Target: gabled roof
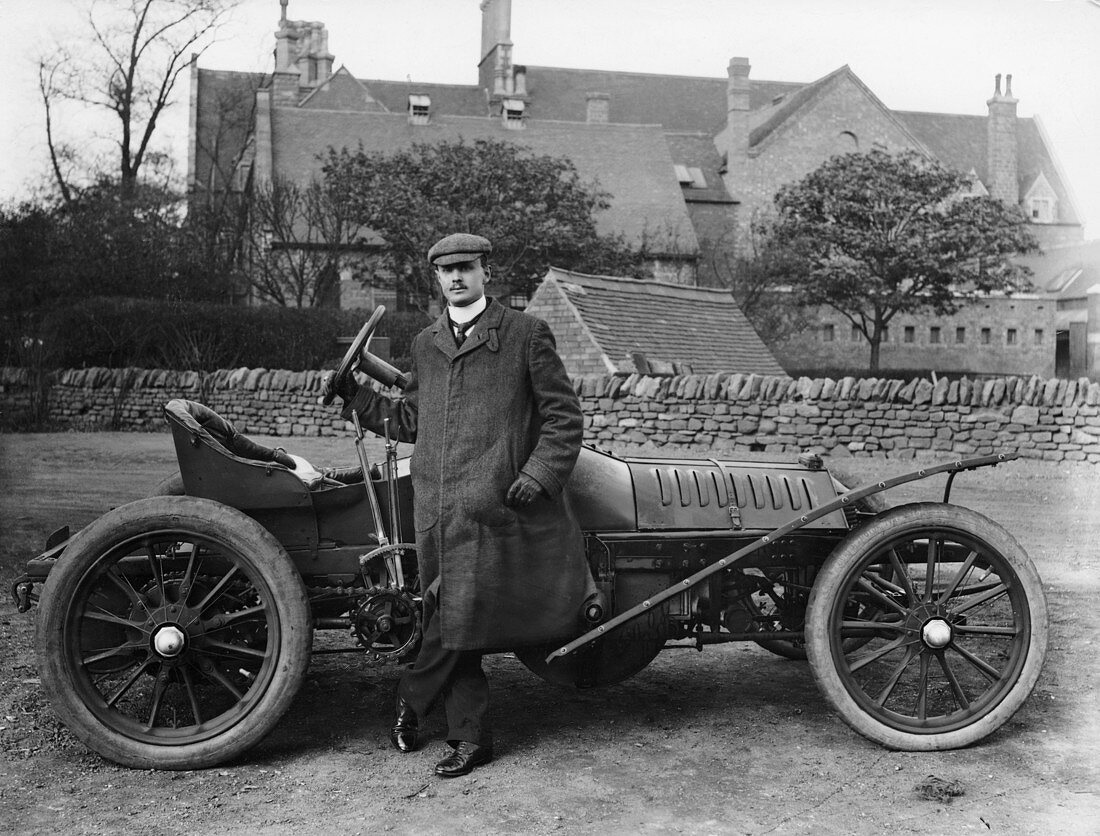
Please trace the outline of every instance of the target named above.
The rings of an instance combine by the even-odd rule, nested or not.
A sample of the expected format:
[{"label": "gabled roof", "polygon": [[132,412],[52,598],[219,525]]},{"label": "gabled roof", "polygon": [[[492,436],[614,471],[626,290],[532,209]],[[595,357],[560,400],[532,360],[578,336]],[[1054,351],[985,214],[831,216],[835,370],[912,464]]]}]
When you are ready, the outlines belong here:
[{"label": "gabled roof", "polygon": [[310,92],[299,104],[300,108],[323,110],[348,110],[364,112],[385,112],[389,109],[373,98],[365,86],[350,73],[345,67],[341,66],[335,73]]},{"label": "gabled roof", "polygon": [[785,97],[773,107],[763,120],[751,130],[749,140],[750,148],[757,148],[784,127],[797,113],[807,110],[838,85],[846,81],[856,86],[900,132],[910,139],[915,149],[924,152],[925,148],[920,139],[863,83],[847,64]]},{"label": "gabled roof", "polygon": [[588,275],[551,267],[538,293],[553,289],[563,294],[576,310],[602,351],[619,370],[632,370],[631,354],[640,351],[648,360],[688,363],[694,373],[737,372],[784,376],[784,370],[745,317],[728,291],[641,280]]},{"label": "gabled roof", "polygon": [[[531,117],[582,122],[586,120],[588,91],[609,94],[610,121],[619,122],[664,125],[668,130],[717,132],[724,126],[727,117],[726,78],[701,77],[647,73],[528,66],[526,84],[532,102]],[[751,79],[750,84],[751,109],[761,107],[778,95],[798,89],[802,84]]]},{"label": "gabled roof", "polygon": [[1093,240],[1077,245],[1047,249],[1042,252],[1019,257],[1016,261],[1029,267],[1033,270],[1032,282],[1038,289],[1054,295],[1060,300],[1084,298],[1090,287],[1100,282],[1100,240]]},{"label": "gabled roof", "polygon": [[[984,184],[989,182],[988,155],[988,116],[900,111],[895,111],[896,116],[905,123],[939,161],[949,167],[966,173],[973,169]],[[1044,174],[1058,197],[1058,220],[1063,223],[1076,224],[1080,222],[1071,194],[1059,171],[1059,167],[1036,119],[1017,117],[1017,169],[1020,195],[1025,194],[1040,173]]]},{"label": "gabled roof", "polygon": [[426,95],[430,97],[432,112],[452,115],[489,116],[489,103],[484,91],[475,85],[438,84],[407,81],[394,81],[369,79],[360,81],[374,98],[383,104],[390,111],[396,113],[406,113],[409,95]]},{"label": "gabled roof", "polygon": [[[390,153],[418,143],[434,144],[442,141],[500,139],[530,148],[532,153],[570,158],[584,181],[597,181],[600,188],[612,194],[611,207],[595,217],[600,233],[621,233],[635,246],[645,243],[650,254],[692,256],[699,248],[679,188],[663,132],[658,126],[567,123],[529,119],[522,131],[506,129],[499,118],[433,115],[429,125],[410,125],[405,113],[364,113],[312,110],[290,107],[272,107],[272,171],[289,172],[302,179],[321,172],[321,162],[317,156],[329,147],[355,149],[362,143],[364,150]],[[664,240],[675,233],[677,241]]]},{"label": "gabled roof", "polygon": [[726,188],[721,174],[722,160],[711,135],[701,132],[666,132],[665,136],[667,141],[672,162],[677,165],[698,169],[703,176],[705,187],[700,188],[697,184],[681,186],[683,199],[688,202],[735,203]]}]

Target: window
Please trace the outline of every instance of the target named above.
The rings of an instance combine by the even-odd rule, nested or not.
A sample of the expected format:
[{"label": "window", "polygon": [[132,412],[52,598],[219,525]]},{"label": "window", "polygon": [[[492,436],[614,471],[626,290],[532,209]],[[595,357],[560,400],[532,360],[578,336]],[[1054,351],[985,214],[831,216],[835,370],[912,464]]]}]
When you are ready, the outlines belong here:
[{"label": "window", "polygon": [[915,343],[915,326],[905,326],[904,331],[904,343]]},{"label": "window", "polygon": [[981,337],[981,343],[984,345],[989,345],[991,342],[991,328],[982,328],[980,333]]},{"label": "window", "polygon": [[694,167],[690,167],[679,164],[674,164],[674,169],[677,179],[681,186],[686,186],[692,188],[706,189],[706,179],[700,168]]},{"label": "window", "polygon": [[884,343],[889,342],[890,334],[889,327],[883,327],[881,334],[881,342]]},{"label": "window", "polygon": [[831,342],[835,340],[835,326],[832,324],[826,324],[822,326],[822,340],[825,342]]},{"label": "window", "polygon": [[1047,198],[1032,198],[1029,202],[1029,213],[1032,220],[1038,223],[1052,223],[1054,220],[1054,214],[1053,201]]},{"label": "window", "polygon": [[955,334],[955,340],[956,344],[964,344],[966,341],[966,331],[965,327],[957,327]]},{"label": "window", "polygon": [[1013,328],[1008,328],[1006,334],[1006,344],[1011,345],[1015,345],[1017,342],[1017,329]]},{"label": "window", "polygon": [[941,341],[941,328],[938,326],[932,326],[930,329],[930,333],[929,340],[931,344],[939,344]]},{"label": "window", "polygon": [[838,134],[837,145],[838,151],[842,153],[855,152],[859,150],[859,142],[857,137],[852,131],[843,131]]},{"label": "window", "polygon": [[1044,340],[1044,333],[1043,329],[1035,329],[1034,334],[1034,345],[1042,345]]},{"label": "window", "polygon": [[862,333],[858,326],[852,324],[850,334],[850,342],[859,342],[862,337]]},{"label": "window", "polygon": [[517,130],[524,128],[525,104],[524,100],[514,99],[503,99],[501,107],[502,119],[506,128]]},{"label": "window", "polygon": [[408,115],[410,124],[419,125],[427,125],[430,121],[430,97],[426,95],[414,94],[408,96]]}]

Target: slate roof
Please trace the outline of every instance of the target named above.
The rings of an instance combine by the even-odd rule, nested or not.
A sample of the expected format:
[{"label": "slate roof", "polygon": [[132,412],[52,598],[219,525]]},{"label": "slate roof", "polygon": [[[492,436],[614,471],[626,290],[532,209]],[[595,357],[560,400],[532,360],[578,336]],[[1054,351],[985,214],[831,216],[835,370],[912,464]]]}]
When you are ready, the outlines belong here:
[{"label": "slate roof", "polygon": [[784,376],[785,371],[748,321],[728,291],[622,278],[587,275],[552,267],[543,282],[560,290],[576,309],[603,352],[617,368],[632,368],[631,353],[640,351],[650,360],[688,363],[694,373],[737,372]]},{"label": "slate roof", "polygon": [[1093,240],[1077,245],[1047,249],[1043,252],[1020,257],[1017,261],[1031,268],[1033,272],[1032,281],[1039,289],[1055,296],[1060,300],[1084,298],[1091,287],[1100,283],[1100,240]]},{"label": "slate roof", "polygon": [[[964,173],[974,170],[981,181],[988,184],[987,132],[988,128],[988,116],[902,111],[893,112],[941,163]],[[1019,194],[1023,196],[1041,172],[1045,175],[1058,197],[1058,221],[1072,225],[1080,223],[1071,195],[1036,118],[1017,117],[1018,165]]]},{"label": "slate roof", "polygon": [[[505,129],[499,118],[434,115],[429,126],[410,125],[405,113],[365,113],[276,107],[272,109],[273,169],[304,178],[322,169],[318,154],[329,147],[356,149],[361,142],[365,150],[389,153],[417,143],[481,139],[503,139],[529,148],[534,153],[571,158],[583,180],[598,182],[600,187],[612,195],[610,208],[597,214],[597,226],[602,233],[621,233],[635,246],[645,241],[651,254],[693,255],[699,248],[681,195],[664,135],[659,126],[631,125],[595,125],[528,119],[524,130]],[[662,246],[662,233],[679,229],[679,239],[671,249]]]},{"label": "slate roof", "polygon": [[683,200],[690,202],[705,202],[734,203],[725,186],[721,173],[723,162],[711,135],[701,132],[665,132],[672,163],[700,169],[706,184],[703,189],[693,185],[681,185]]}]

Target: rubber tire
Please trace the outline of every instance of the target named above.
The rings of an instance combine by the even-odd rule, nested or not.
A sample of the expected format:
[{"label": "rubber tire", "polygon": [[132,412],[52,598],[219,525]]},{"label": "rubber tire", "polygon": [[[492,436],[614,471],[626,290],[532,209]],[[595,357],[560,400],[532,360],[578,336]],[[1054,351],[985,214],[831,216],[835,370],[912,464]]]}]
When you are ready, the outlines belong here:
[{"label": "rubber tire", "polygon": [[[260,741],[277,723],[295,698],[308,666],[312,644],[312,620],[304,584],[282,545],[257,522],[229,506],[206,499],[166,496],[142,499],[110,511],[79,532],[66,549],[44,585],[38,610],[36,642],[42,686],[59,718],[86,746],[112,761],[132,768],[182,770],[210,767],[236,757]],[[244,717],[224,733],[198,742],[164,746],[136,741],[106,726],[87,707],[72,684],[65,649],[67,604],[74,598],[83,577],[101,555],[125,540],[146,532],[164,528],[192,530],[225,543],[243,558],[271,589],[272,619],[279,619],[278,661],[265,691]]]},{"label": "rubber tire", "polygon": [[161,480],[153,489],[149,495],[150,497],[163,496],[183,496],[187,495],[182,478],[178,471]]},{"label": "rubber tire", "polygon": [[[774,654],[795,661],[804,661],[808,658],[805,643],[799,644],[789,640],[780,639],[776,640],[756,640],[756,644]],[[842,493],[858,486],[858,480],[844,469],[830,463],[828,469],[837,493]],[[854,507],[859,511],[877,514],[888,510],[890,506],[883,493],[868,495],[857,501]]]},{"label": "rubber tire", "polygon": [[[1010,719],[1028,698],[1041,672],[1048,640],[1047,602],[1037,570],[1023,548],[1004,528],[978,512],[955,505],[928,502],[902,505],[880,515],[845,539],[827,560],[811,591],[807,614],[807,652],[814,677],[821,691],[844,722],[865,737],[890,749],[906,751],[941,751],[968,746],[988,736]],[[904,732],[883,723],[863,710],[850,695],[836,668],[832,653],[832,637],[829,632],[830,612],[851,570],[883,541],[895,537],[906,529],[930,529],[956,531],[983,541],[1011,566],[1022,586],[1030,614],[1031,634],[1023,665],[1013,686],[992,710],[965,727],[940,734],[920,734]]]}]

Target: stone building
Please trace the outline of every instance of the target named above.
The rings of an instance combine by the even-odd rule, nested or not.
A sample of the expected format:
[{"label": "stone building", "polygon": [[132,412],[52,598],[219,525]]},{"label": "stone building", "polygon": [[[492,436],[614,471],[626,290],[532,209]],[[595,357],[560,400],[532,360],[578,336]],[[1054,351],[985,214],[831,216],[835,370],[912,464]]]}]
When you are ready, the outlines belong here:
[{"label": "stone building", "polygon": [[[748,252],[751,219],[769,205],[777,187],[801,178],[834,154],[851,151],[911,149],[973,176],[975,190],[1023,207],[1044,250],[1081,245],[1083,232],[1080,218],[1039,118],[1018,116],[1011,76],[997,79],[983,115],[891,111],[846,65],[808,84],[754,78],[748,57],[732,57],[723,75],[703,77],[521,65],[514,60],[523,50],[511,41],[511,0],[484,0],[476,82],[464,85],[358,78],[328,51],[328,34],[322,22],[287,20],[284,0],[272,73],[264,75],[192,68],[189,185],[193,201],[277,175],[305,178],[319,170],[316,155],[330,146],[386,151],[445,139],[493,137],[521,144],[536,152],[570,157],[583,177],[596,180],[612,197],[612,207],[597,220],[601,232],[618,233],[645,249],[656,278],[666,281],[711,286],[727,284],[732,260]],[[1005,370],[1020,358],[1007,341],[1010,312],[994,323],[1003,306],[991,301],[987,325],[924,321],[915,332],[987,327],[1004,336],[981,371]],[[341,289],[344,306],[388,301],[371,286],[369,270],[347,270]],[[809,357],[831,354],[853,366],[866,362],[866,351],[846,342],[823,354],[823,334],[807,333],[800,354]],[[1043,290],[1051,278],[1047,262],[1038,264],[1035,284]],[[1100,342],[1100,321],[1086,326]],[[1042,343],[1053,358],[1056,338]]]},{"label": "stone building", "polygon": [[531,298],[526,310],[549,323],[557,338],[558,349],[571,375],[619,373],[665,374],[680,373],[709,374],[724,372],[764,375],[784,375],[785,371],[743,314],[728,291],[670,283],[588,275],[552,268]]}]

